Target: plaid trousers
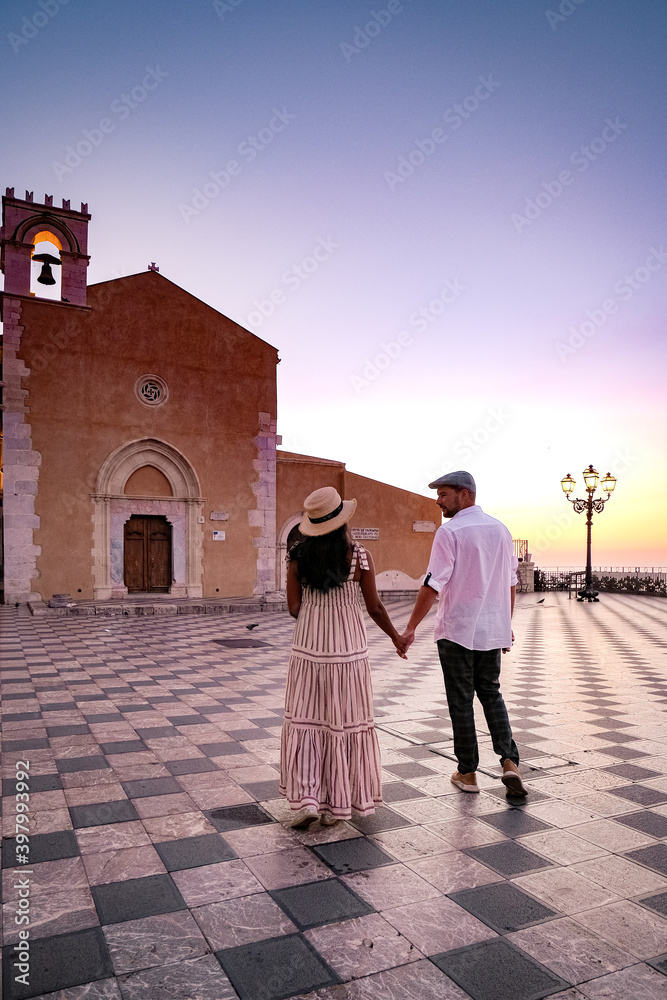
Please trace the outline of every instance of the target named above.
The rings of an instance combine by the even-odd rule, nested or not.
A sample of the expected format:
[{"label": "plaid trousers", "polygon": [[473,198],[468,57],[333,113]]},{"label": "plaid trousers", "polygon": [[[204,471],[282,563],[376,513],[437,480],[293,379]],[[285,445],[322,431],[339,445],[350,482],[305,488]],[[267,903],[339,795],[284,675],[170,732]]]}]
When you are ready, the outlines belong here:
[{"label": "plaid trousers", "polygon": [[506,707],[500,689],[499,679],[501,662],[501,649],[482,651],[470,650],[450,640],[440,639],[437,643],[444,679],[449,711],[454,735],[454,752],[458,762],[458,769],[461,774],[477,771],[479,756],[473,708],[473,700],[476,693],[482,706],[492,740],[494,751],[499,755],[501,762],[508,758],[518,765],[519,753],[513,738]]}]

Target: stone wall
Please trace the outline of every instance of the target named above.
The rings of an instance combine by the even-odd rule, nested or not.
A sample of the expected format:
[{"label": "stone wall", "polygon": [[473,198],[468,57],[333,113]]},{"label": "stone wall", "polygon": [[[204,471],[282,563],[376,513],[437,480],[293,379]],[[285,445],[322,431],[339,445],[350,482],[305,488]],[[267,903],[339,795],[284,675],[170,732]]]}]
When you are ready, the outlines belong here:
[{"label": "stone wall", "polygon": [[31,373],[22,360],[17,357],[24,329],[20,324],[22,309],[22,299],[5,297],[3,301],[4,344],[3,349],[3,442],[4,486],[3,513],[5,582],[5,602],[9,604],[38,600],[40,595],[34,591],[32,582],[37,575],[36,561],[41,549],[33,543],[33,529],[39,528],[39,518],[35,513],[35,499],[37,492],[41,456],[32,447],[31,428],[28,418],[28,390],[24,388],[21,381]]}]

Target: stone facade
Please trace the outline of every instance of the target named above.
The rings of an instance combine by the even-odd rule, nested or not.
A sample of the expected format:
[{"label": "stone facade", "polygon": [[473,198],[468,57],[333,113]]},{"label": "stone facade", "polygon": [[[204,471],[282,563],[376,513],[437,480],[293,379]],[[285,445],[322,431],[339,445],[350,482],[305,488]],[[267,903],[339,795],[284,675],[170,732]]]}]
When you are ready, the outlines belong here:
[{"label": "stone facade", "polygon": [[39,527],[39,518],[35,512],[35,499],[37,495],[41,455],[33,449],[29,419],[28,390],[22,385],[31,372],[19,356],[24,329],[21,323],[22,301],[15,298],[8,298],[4,300],[3,319],[4,330],[3,343],[3,456],[4,476],[3,519],[5,582],[5,603],[20,603],[38,599],[39,595],[33,587],[33,580],[37,576],[36,561],[41,548],[33,543],[33,530]]}]

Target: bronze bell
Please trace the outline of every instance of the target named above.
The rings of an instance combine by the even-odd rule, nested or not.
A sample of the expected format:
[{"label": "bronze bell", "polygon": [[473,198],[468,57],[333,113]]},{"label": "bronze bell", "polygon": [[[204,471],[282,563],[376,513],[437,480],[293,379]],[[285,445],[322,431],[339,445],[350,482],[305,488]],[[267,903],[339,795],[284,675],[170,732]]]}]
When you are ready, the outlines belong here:
[{"label": "bronze bell", "polygon": [[48,253],[33,255],[32,259],[42,263],[42,268],[40,274],[37,279],[38,282],[47,285],[54,285],[56,283],[51,270],[51,265],[61,265],[61,260]]}]

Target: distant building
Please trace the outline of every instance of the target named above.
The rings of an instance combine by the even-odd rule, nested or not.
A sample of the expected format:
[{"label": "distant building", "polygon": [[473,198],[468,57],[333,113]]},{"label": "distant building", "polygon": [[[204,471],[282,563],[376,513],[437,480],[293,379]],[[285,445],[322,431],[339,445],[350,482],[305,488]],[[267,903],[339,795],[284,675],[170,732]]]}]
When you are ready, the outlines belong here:
[{"label": "distant building", "polygon": [[2,265],[4,276],[3,414],[4,464],[3,526],[5,602],[47,600],[55,593],[69,593],[73,599],[106,600],[134,593],[170,594],[172,598],[261,595],[284,588],[284,557],[305,496],[320,485],[335,485],[344,497],[356,496],[360,504],[351,527],[372,553],[385,590],[418,587],[440,516],[433,500],[347,472],[343,463],[276,450],[276,349],[163,277],[153,265],[145,272],[86,287],[88,206],[55,208],[50,197],[38,205],[28,192],[22,201],[9,188],[3,200]]}]

